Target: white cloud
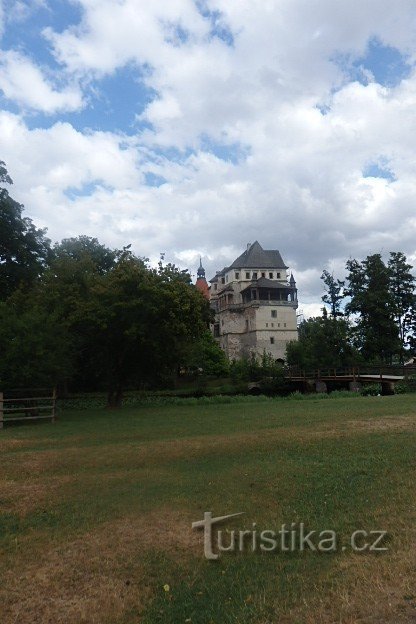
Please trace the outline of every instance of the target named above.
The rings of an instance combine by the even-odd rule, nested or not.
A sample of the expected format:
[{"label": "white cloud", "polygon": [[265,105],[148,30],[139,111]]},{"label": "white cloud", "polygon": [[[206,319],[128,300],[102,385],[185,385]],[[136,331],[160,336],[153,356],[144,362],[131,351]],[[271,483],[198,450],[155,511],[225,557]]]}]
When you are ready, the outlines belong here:
[{"label": "white cloud", "polygon": [[7,23],[19,22],[23,22],[27,20],[40,8],[46,7],[46,0],[4,0],[5,8],[5,13],[7,16]]},{"label": "white cloud", "polygon": [[40,68],[29,59],[18,52],[11,50],[1,53],[0,62],[0,88],[6,98],[15,102],[25,108],[33,109],[47,113],[54,113],[58,111],[72,111],[81,108],[83,104],[81,92],[77,86],[69,86],[59,90],[54,88],[43,74]]},{"label": "white cloud", "polygon": [[[294,269],[305,310],[320,310],[321,270],[330,265],[341,274],[346,258],[397,249],[416,255],[414,210],[416,191],[416,158],[414,154],[416,83],[414,72],[394,88],[349,81],[332,59],[338,51],[360,59],[373,36],[413,57],[416,50],[415,7],[413,0],[401,0],[400,5],[385,1],[320,0],[206,1],[207,8],[222,11],[222,22],[235,36],[232,47],[213,34],[210,19],[202,17],[191,0],[143,2],[132,0],[117,3],[106,0],[81,0],[82,22],[61,32],[47,30],[48,41],[72,86],[87,81],[100,88],[99,78],[129,63],[133,69],[146,66],[144,82],[158,94],[139,117],[153,126],[131,138],[116,132],[88,132],[65,123],[55,123],[48,128],[30,129],[20,117],[6,112],[0,118],[3,154],[16,185],[14,194],[42,225],[48,225],[53,239],[85,232],[117,246],[132,242],[136,252],[157,259],[160,252],[181,264],[196,263],[201,253],[209,276],[239,255],[249,241],[259,240],[267,248],[279,247],[286,262]],[[83,103],[77,85],[57,90],[31,61],[16,52],[8,52],[0,82],[8,97],[25,106],[48,112],[78,108]],[[381,160],[387,163],[396,180],[362,176],[367,164]],[[219,151],[226,145],[230,153],[242,145],[247,156],[227,162],[208,152],[211,144]],[[157,187],[145,184],[149,171],[167,182]],[[325,115],[317,107],[326,103]]]}]

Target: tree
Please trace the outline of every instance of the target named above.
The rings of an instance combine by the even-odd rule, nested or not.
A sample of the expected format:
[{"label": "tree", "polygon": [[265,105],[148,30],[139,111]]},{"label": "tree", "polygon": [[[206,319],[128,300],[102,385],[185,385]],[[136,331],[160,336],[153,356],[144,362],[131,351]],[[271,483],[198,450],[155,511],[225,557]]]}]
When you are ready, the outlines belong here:
[{"label": "tree", "polygon": [[78,261],[87,258],[89,262],[93,265],[98,273],[105,273],[113,267],[117,257],[117,251],[108,248],[102,244],[95,238],[82,235],[81,236],[64,239],[59,243],[55,243],[53,250],[54,259],[70,259]]},{"label": "tree", "polygon": [[[0,187],[0,301],[5,301],[20,285],[30,286],[44,269],[50,257],[50,241],[46,237],[46,230],[36,228],[31,219],[22,216],[23,206],[11,198],[6,188]],[[4,162],[0,160],[0,184],[13,184],[9,175]]]},{"label": "tree", "polygon": [[299,325],[299,340],[288,343],[286,355],[288,365],[297,367],[304,370],[310,370],[322,368],[341,368],[354,365],[359,357],[351,342],[350,335],[350,327],[347,319],[335,319],[329,318],[325,307],[322,316],[306,320]]},{"label": "tree", "polygon": [[213,337],[211,332],[207,329],[198,340],[191,344],[188,352],[185,357],[184,366],[188,368],[200,369],[204,375],[213,376],[226,376],[229,371],[229,365],[226,356]]},{"label": "tree", "polygon": [[121,403],[124,390],[127,384],[140,385],[154,383],[175,371],[187,352],[190,343],[199,339],[205,331],[209,317],[208,303],[190,283],[190,276],[170,265],[156,269],[149,268],[144,260],[136,257],[128,250],[124,250],[119,256],[115,265],[106,274],[100,275],[95,279],[91,289],[91,296],[81,304],[74,320],[79,332],[85,337],[86,344],[85,351],[91,355],[97,373],[107,387],[108,407],[118,407]]},{"label": "tree", "polygon": [[362,262],[352,259],[348,261],[346,266],[349,273],[347,277],[347,289],[346,294],[351,298],[345,307],[346,312],[356,320],[353,330],[355,344],[367,361],[373,361],[391,363],[394,355],[400,352],[399,330],[395,321],[395,302],[391,287],[391,273],[389,267],[385,265],[380,254],[374,254],[369,256]]},{"label": "tree", "polygon": [[341,309],[341,303],[345,296],[344,293],[344,288],[345,282],[334,278],[333,273],[332,275],[326,270],[324,270],[321,277],[325,285],[325,293],[322,297],[322,301],[330,306],[331,315],[333,319],[343,316]]},{"label": "tree", "polygon": [[62,382],[73,372],[73,355],[71,351],[71,344],[66,331],[54,313],[33,301],[27,306],[27,296],[23,293],[15,293],[7,302],[0,302],[0,388],[37,387],[53,387]]},{"label": "tree", "polygon": [[393,314],[399,332],[400,344],[400,359],[403,363],[406,348],[412,340],[411,336],[411,332],[415,323],[416,311],[415,284],[415,279],[411,272],[412,265],[408,264],[406,257],[402,252],[391,252],[388,263],[388,267],[390,274],[390,290],[392,298]]}]

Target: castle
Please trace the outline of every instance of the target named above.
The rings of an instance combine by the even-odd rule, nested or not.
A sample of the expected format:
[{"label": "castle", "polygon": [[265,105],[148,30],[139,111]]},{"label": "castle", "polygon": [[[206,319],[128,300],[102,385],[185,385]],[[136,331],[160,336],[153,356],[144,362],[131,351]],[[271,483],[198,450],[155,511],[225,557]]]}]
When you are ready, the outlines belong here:
[{"label": "castle", "polygon": [[296,283],[292,273],[288,279],[287,268],[278,250],[265,250],[256,242],[248,245],[246,250],[228,267],[223,268],[210,281],[211,287],[207,283],[201,261],[198,271],[196,286],[210,301],[215,314],[213,329],[214,336],[229,359],[240,359],[253,353],[261,356],[265,352],[271,354],[275,360],[284,361],[287,342],[298,339],[297,328],[296,310],[298,306]]}]

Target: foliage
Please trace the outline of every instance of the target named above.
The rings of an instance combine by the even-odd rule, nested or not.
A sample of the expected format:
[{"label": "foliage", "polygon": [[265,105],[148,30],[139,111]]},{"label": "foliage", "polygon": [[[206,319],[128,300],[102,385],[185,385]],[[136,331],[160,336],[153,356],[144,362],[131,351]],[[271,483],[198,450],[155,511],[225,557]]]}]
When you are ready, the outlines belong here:
[{"label": "foliage", "polygon": [[357,362],[359,355],[352,345],[350,337],[350,325],[346,319],[338,318],[329,318],[324,308],[322,317],[315,317],[302,322],[299,328],[299,340],[288,343],[286,355],[288,365],[297,367],[304,370],[324,368],[339,368],[350,366]]},{"label": "foliage", "polygon": [[394,355],[400,351],[399,330],[395,322],[396,302],[391,289],[391,273],[389,267],[385,265],[380,254],[372,254],[361,262],[352,259],[347,262],[348,275],[347,280],[348,285],[346,294],[351,298],[346,307],[347,314],[354,315],[356,320],[353,330],[354,342],[366,361],[391,363]]},{"label": "foliage", "polygon": [[118,253],[116,250],[111,250],[102,244],[95,238],[82,235],[80,236],[62,240],[61,243],[56,243],[53,248],[53,256],[55,261],[68,259],[69,260],[80,261],[85,259],[93,265],[95,270],[100,274],[104,274],[114,266]]},{"label": "foliage", "polygon": [[66,240],[55,246],[50,264],[24,297],[22,290],[15,294],[13,303],[3,310],[3,325],[1,334],[3,350],[3,365],[0,370],[7,385],[35,384],[36,379],[47,379],[51,383],[73,381],[77,387],[88,389],[107,388],[109,406],[120,406],[124,389],[129,383],[139,387],[157,383],[163,377],[174,373],[192,344],[200,340],[205,333],[210,317],[208,303],[190,283],[190,275],[172,265],[150,268],[145,259],[134,256],[128,248],[119,251],[107,249],[94,238],[80,237]]},{"label": "foliage", "polygon": [[171,266],[165,270],[160,267],[156,270],[149,268],[144,260],[134,256],[129,250],[125,249],[118,256],[114,265],[106,272],[94,272],[87,296],[81,300],[73,312],[70,324],[71,328],[78,336],[82,336],[82,351],[86,354],[89,370],[94,369],[96,378],[107,386],[109,406],[117,406],[121,403],[123,391],[127,383],[134,383],[140,386],[152,382],[176,369],[190,343],[199,338],[205,329],[208,316],[207,303],[195,289],[190,286],[183,273]]},{"label": "foliage", "polygon": [[188,353],[185,354],[184,366],[189,369],[199,371],[204,375],[221,377],[228,375],[229,369],[229,363],[224,353],[213,337],[211,332],[208,329],[202,333],[201,337],[190,345]]},{"label": "foliage", "polygon": [[363,396],[381,396],[382,394],[382,389],[381,384],[377,383],[373,383],[375,384],[364,384],[361,389],[360,391],[360,395]]},{"label": "foliage", "polygon": [[253,353],[248,357],[232,361],[230,365],[230,374],[234,383],[239,384],[251,382],[258,382],[262,392],[272,394],[287,393],[287,385],[285,379],[284,370],[281,364],[276,362],[271,354],[264,351],[260,358]]},{"label": "foliage", "polygon": [[414,340],[412,331],[416,323],[416,300],[414,291],[415,289],[415,279],[411,272],[412,265],[408,264],[406,257],[402,252],[391,252],[388,264],[393,310],[393,315],[399,331],[400,347],[399,357],[402,363],[409,343],[413,346]]},{"label": "foliage", "polygon": [[0,359],[0,388],[34,387],[35,386],[52,387],[61,382],[72,372],[72,356],[70,344],[64,329],[56,316],[48,311],[42,306],[36,305],[22,305],[23,293],[17,293],[7,303],[0,303],[0,351],[2,355]]},{"label": "foliage", "polygon": [[341,310],[341,303],[345,296],[344,289],[345,282],[334,278],[333,273],[332,275],[326,270],[324,270],[321,276],[325,286],[325,293],[322,297],[322,301],[330,306],[330,313],[332,318],[335,319],[340,316],[344,316]]},{"label": "foliage", "polygon": [[[46,230],[36,228],[31,219],[22,216],[23,206],[11,198],[6,188],[0,187],[0,301],[4,301],[19,287],[27,287],[31,285],[43,270],[50,257],[50,241],[46,237]],[[0,183],[12,184],[12,180],[7,172],[4,162],[0,160]]]}]

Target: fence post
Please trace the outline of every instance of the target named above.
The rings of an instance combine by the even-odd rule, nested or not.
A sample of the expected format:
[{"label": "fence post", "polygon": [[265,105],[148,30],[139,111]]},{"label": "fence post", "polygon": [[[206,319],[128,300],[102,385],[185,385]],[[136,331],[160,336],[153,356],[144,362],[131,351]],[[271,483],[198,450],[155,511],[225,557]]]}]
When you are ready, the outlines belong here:
[{"label": "fence post", "polygon": [[4,428],[3,427],[4,416],[3,405],[3,392],[0,392],[0,429]]},{"label": "fence post", "polygon": [[56,387],[54,387],[52,395],[52,422],[55,422],[56,418],[56,395],[57,397]]}]

